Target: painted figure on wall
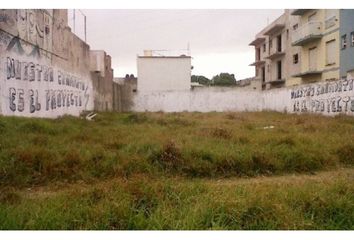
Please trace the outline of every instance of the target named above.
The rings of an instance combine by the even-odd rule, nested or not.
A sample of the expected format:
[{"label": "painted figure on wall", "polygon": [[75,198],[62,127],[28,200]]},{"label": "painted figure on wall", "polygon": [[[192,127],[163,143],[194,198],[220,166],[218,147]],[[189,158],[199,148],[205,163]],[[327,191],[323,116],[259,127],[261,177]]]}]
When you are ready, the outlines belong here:
[{"label": "painted figure on wall", "polygon": [[[20,9],[16,10],[17,16],[16,20],[17,24],[18,35],[12,38],[6,49],[8,51],[13,51],[19,54],[33,57],[38,58],[42,55],[49,57],[52,50],[52,23],[51,16],[46,12],[39,10],[32,10]],[[40,51],[41,48],[45,51]]]}]

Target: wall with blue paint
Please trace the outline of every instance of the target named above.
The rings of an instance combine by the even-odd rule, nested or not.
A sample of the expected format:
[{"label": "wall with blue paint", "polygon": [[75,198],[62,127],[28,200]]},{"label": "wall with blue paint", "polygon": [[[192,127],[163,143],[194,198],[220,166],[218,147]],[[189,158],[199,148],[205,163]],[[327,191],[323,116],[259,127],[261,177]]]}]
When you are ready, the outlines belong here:
[{"label": "wall with blue paint", "polygon": [[340,11],[340,37],[341,37],[345,34],[346,34],[347,42],[347,46],[346,48],[342,50],[341,47],[341,41],[339,46],[340,52],[340,74],[341,78],[346,76],[348,71],[350,71],[354,70],[354,46],[351,46],[351,35],[350,37],[351,32],[354,32],[354,9],[343,9],[341,10]]}]

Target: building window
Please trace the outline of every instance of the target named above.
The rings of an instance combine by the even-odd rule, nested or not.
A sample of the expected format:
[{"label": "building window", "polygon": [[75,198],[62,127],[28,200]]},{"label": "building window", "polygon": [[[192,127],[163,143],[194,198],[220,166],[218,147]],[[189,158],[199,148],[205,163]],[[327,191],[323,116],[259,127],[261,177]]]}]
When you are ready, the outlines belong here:
[{"label": "building window", "polygon": [[351,32],[351,47],[354,47],[354,32]]},{"label": "building window", "polygon": [[297,64],[299,60],[298,54],[294,54],[293,57],[293,64]]},{"label": "building window", "polygon": [[282,34],[278,35],[276,39],[277,39],[277,52],[282,52],[282,35],[280,35]]},{"label": "building window", "polygon": [[293,30],[297,30],[298,28],[298,24],[294,24],[296,25],[293,25]]},{"label": "building window", "polygon": [[269,42],[269,52],[271,48],[272,50],[272,39],[270,39]]},{"label": "building window", "polygon": [[260,61],[260,57],[261,53],[260,48],[256,48],[256,61]]},{"label": "building window", "polygon": [[282,66],[281,61],[277,61],[277,79],[280,80],[282,79]]},{"label": "building window", "polygon": [[315,47],[311,47],[313,48],[309,48],[309,52],[308,55],[309,59],[308,66],[309,71],[316,71],[317,69],[317,48]]},{"label": "building window", "polygon": [[263,44],[263,52],[266,52],[266,44]]},{"label": "building window", "polygon": [[341,48],[342,50],[346,48],[347,43],[346,34],[342,36],[341,39]]},{"label": "building window", "polygon": [[335,64],[336,48],[335,41],[333,38],[333,40],[326,42],[326,65],[330,65]]}]

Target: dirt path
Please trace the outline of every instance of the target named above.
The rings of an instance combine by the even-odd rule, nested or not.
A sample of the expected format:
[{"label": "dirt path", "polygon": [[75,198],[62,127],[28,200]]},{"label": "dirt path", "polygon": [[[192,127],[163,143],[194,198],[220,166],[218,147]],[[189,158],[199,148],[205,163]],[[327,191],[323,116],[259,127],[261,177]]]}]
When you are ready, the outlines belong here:
[{"label": "dirt path", "polygon": [[342,178],[346,179],[350,179],[354,182],[354,168],[339,168],[339,169],[328,171],[323,171],[317,172],[310,174],[292,174],[277,176],[260,176],[252,178],[237,178],[221,179],[216,181],[214,180],[208,180],[207,182],[211,184],[220,185],[224,186],[227,185],[234,185],[257,184],[303,184],[310,181],[317,182],[330,182],[336,179]]},{"label": "dirt path", "polygon": [[[239,178],[213,179],[197,179],[193,180],[182,178],[172,178],[179,184],[187,184],[191,181],[203,182],[204,184],[220,187],[225,187],[245,185],[246,186],[253,185],[257,186],[264,185],[291,185],[295,184],[300,185],[310,182],[319,183],[329,183],[341,179],[348,181],[354,182],[354,168],[341,168],[330,171],[323,171],[310,174],[293,174],[277,176],[261,176],[250,178]],[[115,178],[113,179],[107,179],[102,181],[98,181],[90,184],[82,182],[70,183],[58,183],[45,186],[24,189],[17,191],[26,198],[44,198],[54,196],[54,195],[66,192],[84,192],[91,188],[95,188],[107,190],[117,185],[125,185],[129,180],[121,178]],[[160,179],[153,179],[154,183]],[[132,176],[130,179],[134,179]]]}]

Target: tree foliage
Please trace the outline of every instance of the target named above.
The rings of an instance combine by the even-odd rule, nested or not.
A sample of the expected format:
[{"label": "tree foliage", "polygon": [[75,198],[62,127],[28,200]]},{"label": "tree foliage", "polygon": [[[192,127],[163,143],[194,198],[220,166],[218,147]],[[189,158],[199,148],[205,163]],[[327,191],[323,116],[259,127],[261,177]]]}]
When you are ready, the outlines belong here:
[{"label": "tree foliage", "polygon": [[220,73],[220,74],[213,77],[211,81],[212,81],[213,85],[220,86],[229,86],[236,85],[236,79],[234,75],[235,74],[224,73]]},{"label": "tree foliage", "polygon": [[191,78],[191,82],[196,82],[203,85],[209,85],[211,84],[211,80],[204,76],[198,75],[192,75]]}]

